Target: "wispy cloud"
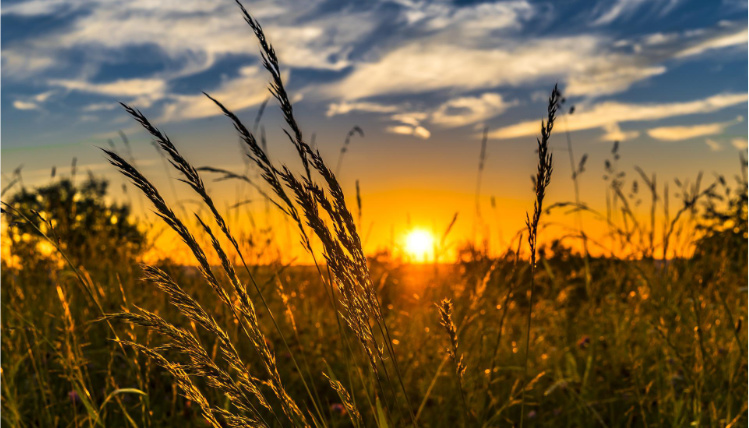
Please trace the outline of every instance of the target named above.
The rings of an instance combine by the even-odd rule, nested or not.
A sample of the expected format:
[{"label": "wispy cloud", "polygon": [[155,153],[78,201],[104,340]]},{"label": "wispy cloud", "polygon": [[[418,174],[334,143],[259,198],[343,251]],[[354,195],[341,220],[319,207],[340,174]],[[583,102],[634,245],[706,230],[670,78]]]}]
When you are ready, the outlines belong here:
[{"label": "wispy cloud", "polygon": [[[397,113],[390,115],[389,119],[413,127],[417,127],[426,122],[448,128],[463,126],[472,124],[492,118],[501,114],[512,106],[517,104],[517,101],[506,101],[499,93],[485,93],[478,96],[468,96],[451,99],[439,105],[435,108],[425,108],[418,112],[414,112],[412,108],[407,105],[392,105],[367,102],[352,102],[346,101],[330,104],[326,115],[330,117],[355,111],[375,113]],[[419,135],[423,138],[428,138],[428,132],[421,131]],[[403,129],[398,128],[400,132],[392,131],[396,127],[391,127],[389,132],[405,133]]]},{"label": "wispy cloud", "polygon": [[27,17],[33,16],[53,15],[65,11],[69,11],[89,5],[91,2],[83,0],[76,2],[72,2],[68,0],[24,0],[26,1],[6,4],[2,7],[2,16],[15,15]]},{"label": "wispy cloud", "polygon": [[391,126],[386,128],[386,131],[391,133],[405,135],[409,135],[414,136],[418,138],[424,139],[428,139],[431,135],[430,131],[423,127],[418,125],[415,126],[411,125],[398,125],[396,126]]},{"label": "wispy cloud", "polygon": [[[490,46],[479,44],[469,38],[449,39],[434,37],[400,45],[365,62],[353,64],[355,70],[342,81],[328,85],[325,91],[331,96],[349,99],[360,99],[379,95],[411,93],[459,88],[465,90],[492,88],[503,85],[518,85],[562,79],[567,82],[567,95],[603,95],[622,92],[635,83],[665,73],[669,60],[691,57],[713,50],[746,44],[747,36],[746,25],[739,28],[718,26],[711,28],[677,34],[646,36],[650,43],[622,40],[616,41],[600,33],[561,37],[542,38],[505,36]],[[659,38],[663,43],[654,43]]]},{"label": "wispy cloud", "polygon": [[686,47],[675,55],[676,58],[682,58],[701,54],[710,50],[718,49],[736,46],[741,46],[746,47],[747,41],[749,40],[748,36],[747,27],[736,31],[725,34],[719,34],[714,37],[708,38],[702,41],[698,42],[691,46]]},{"label": "wispy cloud", "polygon": [[50,80],[49,83],[53,85],[62,87],[69,90],[74,90],[104,95],[122,96],[131,97],[142,96],[155,93],[159,94],[163,93],[166,88],[166,82],[159,79],[120,79],[115,81],[104,83],[94,83],[72,80]]},{"label": "wispy cloud", "polygon": [[[63,9],[82,9],[88,12],[76,17],[70,26],[26,41],[19,49],[9,46],[2,54],[22,54],[30,50],[48,59],[29,69],[43,70],[43,65],[65,60],[59,54],[67,50],[88,48],[90,65],[116,60],[117,52],[129,47],[155,46],[166,56],[169,75],[183,76],[210,69],[219,58],[229,55],[244,55],[258,58],[258,48],[251,40],[249,31],[232,2],[208,2],[201,0],[186,0],[154,3],[148,0],[137,0],[113,3],[107,0],[83,1],[40,1],[3,8],[3,15],[43,16],[55,13]],[[340,25],[333,25],[332,17],[315,17],[309,14],[316,4],[296,5],[292,8],[272,2],[253,2],[251,9],[254,16],[266,24],[266,31],[273,36],[273,42],[288,66],[327,69],[340,69],[348,65],[345,56],[350,44],[359,39],[374,26],[363,19],[340,20]],[[313,19],[300,20],[305,14]]]},{"label": "wispy cloud", "polygon": [[336,103],[331,103],[327,109],[326,116],[330,117],[338,115],[344,115],[353,112],[357,112],[392,113],[401,111],[401,107],[396,105],[388,105],[371,102],[355,102],[344,101]]},{"label": "wispy cloud", "polygon": [[496,3],[481,3],[460,8],[446,3],[403,0],[398,3],[405,8],[403,15],[410,26],[417,26],[427,31],[437,31],[456,30],[464,37],[484,37],[487,30],[492,31],[521,28],[524,22],[536,14],[536,9],[527,1],[508,1]]},{"label": "wispy cloud", "polygon": [[324,91],[327,95],[351,100],[391,94],[410,94],[447,89],[468,91],[505,85],[521,85],[536,82],[553,81],[565,76],[570,82],[568,92],[573,95],[595,94],[618,92],[630,86],[634,82],[664,72],[664,68],[660,66],[647,67],[631,55],[604,52],[602,47],[610,42],[606,39],[593,36],[575,36],[538,39],[533,41],[491,48],[469,47],[450,44],[437,40],[429,42],[416,42],[397,48],[370,62],[359,64],[351,74],[341,81],[327,86]]},{"label": "wispy cloud", "polygon": [[39,105],[33,102],[20,100],[15,100],[13,103],[13,107],[19,110],[34,110],[41,109]]},{"label": "wispy cloud", "polygon": [[622,130],[618,123],[612,123],[603,126],[605,133],[601,138],[602,140],[607,141],[623,141],[630,140],[636,138],[640,135],[640,132],[635,130],[625,131]]},{"label": "wispy cloud", "polygon": [[679,2],[679,0],[617,0],[613,2],[609,1],[602,2],[594,13],[594,18],[591,25],[598,26],[610,24],[618,20],[630,18],[644,9],[649,8],[647,13],[651,14],[655,12],[656,14],[664,15],[672,10]]},{"label": "wispy cloud", "polygon": [[[267,98],[267,92],[263,90],[267,83],[264,71],[255,66],[249,66],[241,69],[239,77],[225,81],[217,89],[207,92],[232,110],[238,110],[259,104]],[[203,118],[217,115],[222,113],[214,103],[209,100],[202,94],[195,95],[172,95],[164,108],[162,116],[158,120],[162,122],[167,122]],[[289,79],[289,74],[284,72],[285,80]]]},{"label": "wispy cloud", "polygon": [[[653,121],[671,117],[714,112],[730,106],[746,103],[748,97],[746,93],[735,93],[733,94],[719,94],[703,99],[685,102],[637,104],[633,103],[623,103],[611,101],[603,102],[590,106],[578,106],[578,110],[568,121],[569,130],[574,131],[599,128],[603,128],[610,132],[612,124],[640,121]],[[538,121],[528,121],[496,129],[489,134],[490,138],[501,139],[506,139],[536,135],[540,126]]]},{"label": "wispy cloud", "polygon": [[742,150],[746,150],[748,146],[746,138],[735,138],[731,140],[731,144],[737,149]]},{"label": "wispy cloud", "polygon": [[137,100],[137,104],[142,107],[149,107],[154,101],[162,99],[165,95],[167,88],[167,84],[164,80],[158,79],[120,79],[115,81],[103,83],[94,83],[77,80],[50,80],[49,83],[54,86],[58,86],[70,91],[77,91],[100,95],[110,96],[114,98],[125,98]]},{"label": "wispy cloud", "polygon": [[430,119],[432,123],[443,125],[449,127],[456,127],[475,123],[500,115],[510,107],[516,104],[516,102],[506,102],[501,95],[496,93],[485,93],[477,97],[464,97],[453,99],[442,104],[431,115]]},{"label": "wispy cloud", "polygon": [[[15,82],[33,79],[52,87],[61,87],[70,91],[127,100],[141,107],[148,107],[162,100],[162,117],[176,120],[204,117],[208,112],[206,108],[189,106],[188,103],[198,98],[200,90],[213,88],[234,101],[241,108],[262,100],[258,93],[266,94],[267,78],[250,78],[240,70],[238,74],[195,89],[189,96],[179,92],[173,83],[178,79],[199,74],[212,69],[221,59],[233,56],[246,57],[245,64],[259,63],[258,47],[245,23],[232,2],[207,2],[203,0],[189,0],[155,3],[149,0],[137,0],[113,3],[107,0],[54,1],[32,1],[3,7],[3,16],[43,17],[78,10],[86,13],[62,14],[72,19],[68,25],[8,42],[4,39],[3,54],[3,78]],[[319,5],[315,2],[294,5],[259,1],[251,5],[252,14],[262,21],[287,70],[295,68],[329,70],[340,70],[350,65],[348,55],[354,44],[366,39],[377,23],[361,15],[344,13],[321,15],[314,12]],[[123,51],[145,47],[159,51],[155,57],[142,59],[163,64],[160,69],[145,71],[138,77],[100,76],[103,66],[125,62]],[[91,112],[102,106],[99,99],[82,108]],[[243,93],[229,93],[230,89],[243,90]],[[77,60],[71,60],[71,53],[75,53]],[[28,100],[19,105],[29,107]],[[220,114],[213,109],[210,114]]]},{"label": "wispy cloud", "polygon": [[96,112],[103,111],[112,110],[118,107],[118,104],[114,102],[103,102],[101,103],[93,103],[86,106],[82,108],[82,112]]},{"label": "wispy cloud", "polygon": [[723,146],[718,142],[712,139],[706,139],[705,141],[706,145],[710,148],[711,151],[716,152],[721,151],[723,150]]},{"label": "wispy cloud", "polygon": [[22,79],[36,75],[53,67],[57,61],[53,52],[41,52],[29,46],[22,45],[10,48],[4,48],[2,51],[2,70],[3,76],[12,79]]},{"label": "wispy cloud", "polygon": [[13,101],[13,107],[18,110],[23,110],[27,111],[34,110],[43,110],[42,105],[45,102],[59,91],[53,90],[48,91],[29,96],[22,97]]},{"label": "wispy cloud", "polygon": [[648,135],[653,138],[664,141],[677,141],[700,137],[709,136],[719,134],[724,132],[726,128],[742,121],[743,120],[740,116],[737,120],[733,121],[712,123],[695,125],[662,127],[654,128],[647,131]]}]

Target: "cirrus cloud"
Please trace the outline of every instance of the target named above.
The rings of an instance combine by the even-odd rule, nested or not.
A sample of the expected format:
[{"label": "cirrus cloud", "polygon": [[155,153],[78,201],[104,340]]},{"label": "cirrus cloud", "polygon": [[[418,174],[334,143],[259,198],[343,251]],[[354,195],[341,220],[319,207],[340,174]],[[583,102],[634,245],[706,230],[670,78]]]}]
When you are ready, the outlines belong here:
[{"label": "cirrus cloud", "polygon": [[[588,107],[579,105],[578,111],[568,122],[568,130],[573,131],[610,127],[606,130],[611,134],[612,124],[642,121],[651,121],[680,116],[714,112],[730,106],[747,103],[747,93],[718,94],[702,99],[684,102],[639,104],[610,101],[602,102]],[[516,124],[499,128],[490,132],[489,137],[496,139],[508,139],[536,135],[539,127],[539,121],[527,121]]]},{"label": "cirrus cloud", "polygon": [[494,117],[502,113],[510,107],[516,104],[516,102],[506,102],[501,95],[496,93],[485,93],[477,97],[463,97],[450,100],[438,107],[431,115],[430,119],[433,123],[449,127],[455,127],[478,122]]},{"label": "cirrus cloud", "polygon": [[726,128],[742,121],[744,119],[740,117],[734,121],[682,126],[674,126],[653,128],[647,131],[648,135],[652,138],[664,141],[677,141],[723,133]]}]

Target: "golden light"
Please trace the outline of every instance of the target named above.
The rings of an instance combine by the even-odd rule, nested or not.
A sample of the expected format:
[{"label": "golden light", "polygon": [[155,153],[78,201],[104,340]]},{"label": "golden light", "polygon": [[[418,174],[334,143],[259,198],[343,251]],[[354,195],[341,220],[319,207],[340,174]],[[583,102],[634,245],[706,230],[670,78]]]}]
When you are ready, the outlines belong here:
[{"label": "golden light", "polygon": [[408,233],[405,239],[405,250],[407,254],[413,262],[426,262],[433,259],[434,245],[434,237],[430,232],[420,229],[415,229]]}]

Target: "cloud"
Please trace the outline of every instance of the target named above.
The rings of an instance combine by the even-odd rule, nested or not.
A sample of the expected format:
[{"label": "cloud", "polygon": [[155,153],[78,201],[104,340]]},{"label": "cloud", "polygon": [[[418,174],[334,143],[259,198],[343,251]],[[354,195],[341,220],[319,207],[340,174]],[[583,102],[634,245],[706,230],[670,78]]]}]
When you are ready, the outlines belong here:
[{"label": "cloud", "polygon": [[679,0],[617,0],[613,3],[608,1],[602,3],[610,7],[593,19],[592,25],[597,26],[606,25],[619,20],[630,18],[640,11],[646,6],[650,7],[650,11],[659,13],[660,15],[664,15],[673,9],[677,4]]},{"label": "cloud", "polygon": [[392,133],[404,135],[411,135],[423,139],[428,139],[431,135],[430,131],[425,128],[421,126],[401,125],[391,126],[386,128],[386,131]]},{"label": "cloud", "polygon": [[100,103],[93,103],[83,107],[82,111],[87,112],[95,112],[108,110],[112,110],[120,106],[115,102],[104,102]]},{"label": "cloud", "polygon": [[[395,94],[409,94],[447,89],[468,91],[504,85],[519,85],[542,81],[553,81],[565,76],[571,81],[567,91],[575,95],[620,92],[634,82],[664,72],[664,67],[646,67],[633,55],[605,52],[603,47],[609,43],[605,38],[584,35],[582,36],[546,38],[492,48],[468,47],[444,43],[440,41],[411,43],[388,52],[381,57],[357,66],[354,71],[341,81],[327,86],[323,91],[329,96],[352,100],[375,96]],[[594,85],[585,84],[593,76]]]},{"label": "cloud", "polygon": [[155,102],[161,100],[165,97],[168,86],[166,81],[159,79],[147,79],[136,78],[132,79],[121,79],[114,81],[102,83],[94,83],[78,80],[50,80],[49,84],[61,87],[67,90],[112,97],[113,101],[127,101],[141,108],[148,108]]},{"label": "cloud", "polygon": [[604,126],[603,127],[606,133],[601,137],[602,140],[607,141],[624,141],[633,139],[639,136],[641,132],[635,131],[622,131],[618,123],[612,123]]},{"label": "cloud", "polygon": [[25,97],[19,98],[13,102],[13,107],[19,110],[42,110],[42,104],[46,102],[50,98],[58,92],[55,90],[48,91]]},{"label": "cloud", "polygon": [[[83,112],[92,112],[116,108],[115,98],[125,98],[139,108],[148,108],[156,102],[164,102],[163,110],[159,122],[168,122],[202,118],[221,114],[220,110],[202,94],[187,95],[170,92],[166,81],[158,79],[121,79],[116,81],[101,83],[92,83],[74,80],[52,80],[50,83],[68,90],[113,97],[113,101],[89,104],[83,108]],[[261,103],[266,97],[267,77],[264,70],[257,66],[247,66],[240,69],[238,77],[223,80],[217,88],[208,91],[213,96],[233,110],[239,110]],[[284,73],[285,82],[289,80],[289,72]],[[300,101],[298,96],[295,100]]]},{"label": "cloud", "polygon": [[731,144],[737,149],[742,150],[746,150],[748,146],[746,138],[735,138],[731,140]]},{"label": "cloud", "polygon": [[7,4],[2,8],[2,15],[16,15],[25,17],[51,15],[65,11],[69,11],[83,6],[90,2],[85,1],[71,2],[67,0],[26,0],[22,2]]},{"label": "cloud", "polygon": [[641,42],[627,41],[618,44],[603,34],[585,34],[574,36],[542,38],[508,36],[490,46],[464,38],[445,39],[437,37],[403,43],[366,61],[353,64],[354,71],[340,81],[324,86],[322,92],[327,96],[352,100],[384,95],[413,94],[442,90],[465,91],[557,81],[566,81],[566,96],[596,96],[619,93],[626,90],[636,83],[666,73],[668,61],[696,56],[711,50],[746,44],[747,29],[720,28],[693,33],[647,36]]},{"label": "cloud", "polygon": [[78,117],[78,121],[82,123],[93,122],[94,122],[99,120],[98,116],[89,114],[85,114]]},{"label": "cloud", "polygon": [[[108,0],[48,1],[32,0],[28,2],[3,7],[3,16],[43,17],[62,13],[66,24],[41,33],[34,32],[12,40],[3,40],[3,78],[8,81],[35,81],[51,87],[127,100],[139,107],[146,108],[158,102],[163,102],[162,117],[177,120],[207,116],[211,106],[201,107],[193,103],[203,104],[200,90],[218,87],[219,91],[230,88],[243,92],[221,94],[239,108],[254,104],[259,94],[266,95],[267,77],[237,75],[233,82],[223,76],[220,82],[202,83],[191,91],[175,83],[178,79],[211,70],[221,58],[244,58],[245,65],[259,63],[259,47],[251,31],[232,2],[213,2],[201,0],[185,0],[155,3],[150,0],[130,0],[126,2],[112,2]],[[367,39],[377,24],[363,12],[317,13],[320,1],[293,5],[259,0],[250,7],[253,16],[261,21],[286,71],[296,68],[340,70],[350,65],[348,57],[353,45]],[[137,49],[156,49],[157,55],[149,54],[149,71],[125,78],[112,71],[112,65],[133,61],[135,70],[140,63],[139,58],[130,59]],[[99,102],[91,102],[86,111],[96,111],[106,107]],[[101,75],[105,65],[108,74]],[[297,94],[304,90],[294,88]],[[86,13],[69,13],[73,10]],[[179,87],[182,93],[174,91]]]},{"label": "cloud", "polygon": [[648,135],[652,138],[664,141],[677,141],[706,136],[718,134],[724,132],[726,128],[733,125],[743,120],[740,118],[735,121],[723,122],[695,125],[682,126],[660,127],[651,129],[647,131]]},{"label": "cloud", "polygon": [[40,106],[33,102],[20,100],[15,100],[13,103],[13,107],[19,110],[36,110],[40,109]]},{"label": "cloud", "polygon": [[32,99],[37,102],[42,103],[46,102],[49,98],[58,93],[58,91],[54,90],[50,90],[33,96]]},{"label": "cloud", "polygon": [[710,50],[718,49],[735,46],[741,46],[746,47],[748,39],[747,27],[727,34],[721,34],[696,43],[695,45],[689,46],[678,52],[675,56],[677,58],[681,58],[698,55]]},{"label": "cloud", "polygon": [[49,81],[50,85],[59,86],[74,91],[78,91],[111,96],[134,97],[142,96],[151,97],[159,97],[165,92],[167,85],[165,81],[160,79],[137,79],[120,79],[115,81],[103,83],[93,83],[76,80],[60,80],[54,79]]},{"label": "cloud", "polygon": [[718,142],[709,138],[705,140],[706,145],[710,148],[711,151],[715,152],[720,151],[723,149],[722,145]]},{"label": "cloud", "polygon": [[29,76],[38,74],[51,68],[56,64],[56,55],[52,52],[42,52],[32,47],[26,46],[19,46],[15,47],[6,47],[2,49],[2,75],[11,79],[16,78],[24,78]]},{"label": "cloud", "polygon": [[344,101],[337,103],[331,103],[328,108],[326,115],[328,117],[347,114],[355,111],[381,113],[393,113],[401,110],[400,106],[380,104],[371,102],[351,102]]},{"label": "cloud", "polygon": [[[241,68],[239,77],[224,81],[219,87],[214,90],[207,91],[211,96],[223,104],[229,109],[235,111],[262,103],[267,98],[267,92],[263,89],[267,86],[267,82],[264,70],[256,66],[249,66]],[[197,95],[169,95],[170,101],[165,105],[162,116],[157,120],[161,122],[169,122],[203,118],[222,114],[218,107],[210,100],[202,94]],[[284,81],[289,81],[289,73],[283,73]]]},{"label": "cloud", "polygon": [[[684,102],[639,104],[610,101],[602,102],[587,108],[583,105],[579,105],[576,113],[568,121],[569,130],[574,131],[609,127],[613,124],[640,121],[653,121],[673,117],[702,113],[714,112],[730,106],[746,103],[748,97],[746,93],[735,93],[733,94],[720,94],[698,100]],[[539,127],[539,121],[526,121],[494,130],[489,134],[490,138],[501,139],[506,139],[537,135]]]},{"label": "cloud", "polygon": [[431,132],[420,124],[429,117],[429,114],[425,112],[402,112],[391,116],[390,119],[401,123],[398,125],[385,127],[386,132],[404,135],[411,135],[423,139],[427,139],[431,136]]},{"label": "cloud", "polygon": [[403,14],[409,26],[422,28],[427,31],[443,31],[458,30],[461,35],[470,37],[474,36],[483,37],[487,30],[491,31],[520,28],[524,22],[534,16],[536,11],[528,1],[510,1],[494,3],[481,3],[465,7],[457,8],[444,3],[415,1],[401,1],[400,4],[405,7]]},{"label": "cloud", "polygon": [[[129,47],[153,46],[163,52],[170,76],[185,76],[209,69],[221,58],[230,55],[242,55],[259,58],[259,50],[246,24],[241,18],[233,2],[208,2],[201,0],[186,0],[155,3],[149,0],[135,0],[124,2],[113,2],[106,0],[91,0],[79,2],[33,2],[25,6],[15,5],[2,13],[29,16],[42,16],[55,13],[63,8],[84,10],[88,13],[76,14],[71,24],[52,33],[34,38],[17,50],[18,56],[29,51],[44,55],[45,63],[34,67],[40,70],[66,51],[82,50],[89,64],[117,61],[117,53]],[[374,29],[374,23],[362,16],[341,16],[338,22],[331,16],[315,16],[309,13],[304,21],[299,17],[314,8],[314,4],[296,6],[292,9],[273,2],[255,2],[251,8],[253,16],[263,22],[265,30],[286,66],[338,70],[348,66],[346,55],[352,44]]]},{"label": "cloud", "polygon": [[636,63],[626,64],[626,61],[612,59],[611,65],[618,64],[618,66],[612,68],[598,73],[592,73],[588,76],[582,75],[573,75],[569,77],[565,95],[571,96],[590,95],[596,96],[613,94],[625,91],[634,83],[665,73],[668,69],[663,66],[654,66],[650,67],[638,65]]},{"label": "cloud", "polygon": [[[492,37],[492,31],[478,26],[470,31],[465,29],[456,37],[449,37],[455,16],[437,14],[433,9],[447,6],[429,6],[424,10],[408,10],[409,23],[430,22],[425,26],[439,31],[428,38],[415,37],[352,63],[353,71],[342,80],[325,86],[321,91],[328,96],[350,100],[358,100],[381,95],[410,94],[444,90],[467,91],[557,81],[566,81],[566,96],[596,96],[619,93],[628,89],[634,84],[667,73],[670,61],[696,56],[717,49],[746,45],[748,32],[745,25],[733,24],[669,34],[653,33],[631,39],[615,40],[603,33],[580,34],[572,36],[536,37],[522,36],[509,32],[500,38]],[[673,1],[658,1],[654,7],[649,1],[618,1],[613,8],[617,15],[636,12],[645,6],[664,12],[674,5]],[[521,16],[533,16],[535,12],[528,9]],[[480,39],[469,35],[482,33]],[[513,26],[499,26],[507,30]]]},{"label": "cloud", "polygon": [[390,116],[392,120],[398,121],[411,126],[417,126],[423,121],[429,117],[428,113],[424,112],[409,112],[405,113],[401,113]]},{"label": "cloud", "polygon": [[425,121],[445,127],[456,127],[476,123],[500,115],[508,108],[518,103],[516,101],[510,102],[505,101],[499,93],[485,93],[478,96],[471,96],[455,98],[445,102],[432,109],[425,109],[418,113],[409,110],[408,105],[396,104],[385,104],[370,102],[345,101],[330,104],[326,113],[328,117],[356,111],[375,113],[397,113],[390,116],[390,119],[412,126],[416,126]]},{"label": "cloud", "polygon": [[462,97],[448,101],[439,106],[431,115],[430,122],[449,127],[454,127],[461,126],[478,122],[491,118],[501,114],[509,107],[516,104],[516,102],[506,102],[499,93],[485,93],[478,97]]}]

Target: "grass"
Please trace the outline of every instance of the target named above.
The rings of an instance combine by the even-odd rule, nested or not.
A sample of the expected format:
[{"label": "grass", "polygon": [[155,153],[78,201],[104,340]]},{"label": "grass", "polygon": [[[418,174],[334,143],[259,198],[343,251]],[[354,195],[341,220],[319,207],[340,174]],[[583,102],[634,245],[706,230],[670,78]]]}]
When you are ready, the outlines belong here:
[{"label": "grass", "polygon": [[[546,122],[541,122],[541,138],[537,140],[538,146],[538,161],[537,174],[533,180],[536,198],[534,202],[533,217],[527,216],[526,222],[530,252],[530,266],[531,270],[526,335],[524,370],[523,379],[527,382],[529,357],[531,352],[530,343],[535,284],[536,263],[538,239],[538,228],[543,210],[543,205],[546,189],[550,184],[553,165],[553,157],[549,150],[549,142],[553,128],[559,103],[561,99],[561,94],[555,85],[548,102],[548,114]],[[523,393],[521,401],[520,425],[522,428],[525,418],[525,387],[522,388]]]},{"label": "grass", "polygon": [[[256,136],[265,102],[250,129],[220,100],[206,94],[236,130],[247,158],[244,174],[190,163],[166,134],[135,108],[122,106],[154,139],[156,148],[202,205],[192,216],[184,206],[175,211],[129,156],[118,155],[113,144],[103,151],[110,161],[145,197],[162,223],[176,234],[193,259],[188,267],[167,260],[142,265],[136,253],[101,252],[101,258],[72,257],[59,227],[64,211],[51,218],[49,207],[31,208],[27,199],[13,198],[3,205],[8,235],[18,263],[2,260],[2,421],[9,426],[236,426],[392,427],[397,426],[741,426],[747,424],[746,243],[746,161],[734,187],[721,175],[711,185],[676,183],[683,203],[671,214],[667,185],[660,194],[655,176],[635,170],[649,192],[650,214],[643,222],[635,209],[639,199],[638,186],[617,169],[618,144],[606,164],[610,211],[601,214],[583,203],[576,190],[574,202],[543,205],[552,174],[551,137],[563,95],[554,87],[537,144],[538,162],[527,227],[500,257],[469,247],[455,264],[409,265],[391,257],[367,258],[360,243],[362,199],[357,187],[357,216],[352,215],[336,175],[303,135],[284,85],[279,59],[259,24],[239,2],[240,12],[260,44],[263,63],[271,78],[271,94],[283,111],[287,137],[299,156],[297,168],[273,162]],[[268,258],[263,245],[238,228],[229,213],[222,213],[203,182],[205,172],[250,186],[292,224],[314,264],[289,266]],[[606,224],[611,239],[601,243],[589,238],[581,220],[568,238],[585,242],[583,254],[573,252],[563,241],[544,242],[544,214],[559,209]],[[91,249],[109,238],[103,225],[90,229]],[[479,188],[487,150],[483,139],[477,182]],[[44,257],[35,250],[46,241],[55,251]],[[355,132],[353,127],[341,149],[337,169]],[[575,188],[584,165],[582,158],[572,177]],[[606,256],[590,256],[587,245],[599,247]],[[457,212],[438,245],[443,249]],[[20,172],[2,194],[21,179]],[[576,166],[568,138],[571,166]],[[248,172],[259,171],[259,182]]]}]

